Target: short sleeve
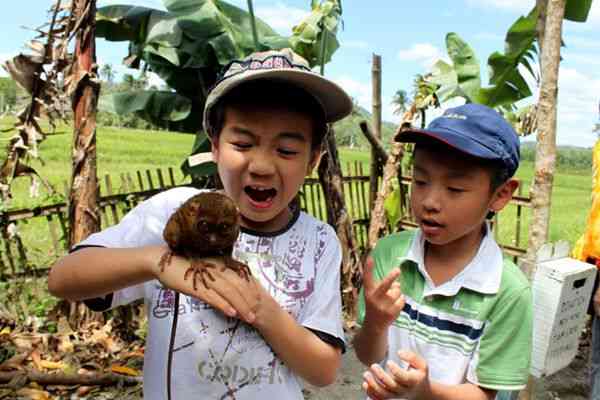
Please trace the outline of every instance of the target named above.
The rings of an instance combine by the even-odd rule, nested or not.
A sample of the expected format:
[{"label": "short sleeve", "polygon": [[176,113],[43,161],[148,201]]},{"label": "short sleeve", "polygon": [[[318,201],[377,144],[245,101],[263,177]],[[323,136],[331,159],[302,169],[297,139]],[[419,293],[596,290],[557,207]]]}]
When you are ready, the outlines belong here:
[{"label": "short sleeve", "polygon": [[497,390],[519,390],[525,387],[529,377],[532,343],[533,313],[531,288],[527,287],[505,294],[499,301],[490,314],[490,318],[485,327],[475,355],[469,366],[467,374],[467,380],[482,387]]},{"label": "short sleeve", "polygon": [[[73,250],[84,247],[130,248],[139,247],[164,243],[162,232],[167,221],[171,214],[187,199],[198,192],[195,188],[177,188],[162,192],[140,203],[127,213],[119,223],[93,234],[74,246]],[[129,303],[144,297],[145,284],[138,284],[113,293],[111,308]]]},{"label": "short sleeve", "polygon": [[340,283],[342,256],[341,246],[336,234],[329,225],[322,224],[316,232],[316,239],[317,247],[315,251],[316,274],[314,281],[314,290],[300,314],[298,322],[305,327],[328,334],[340,339],[345,343],[342,321],[342,311]]}]

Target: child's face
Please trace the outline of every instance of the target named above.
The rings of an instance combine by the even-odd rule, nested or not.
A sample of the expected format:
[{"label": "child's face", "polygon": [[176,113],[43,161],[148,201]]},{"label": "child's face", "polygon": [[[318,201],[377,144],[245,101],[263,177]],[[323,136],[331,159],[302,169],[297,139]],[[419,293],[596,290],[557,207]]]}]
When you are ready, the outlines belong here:
[{"label": "child's face", "polygon": [[411,199],[411,209],[427,241],[435,245],[455,244],[459,241],[480,238],[482,225],[489,210],[498,211],[509,201],[512,194],[514,181],[503,185],[493,192],[491,188],[491,172],[482,166],[480,166],[467,156],[455,151],[442,151],[431,148],[417,146],[414,159],[413,180]]},{"label": "child's face", "polygon": [[242,107],[226,107],[224,123],[217,141],[212,146],[213,157],[226,192],[236,202],[242,216],[242,224],[248,228],[261,231],[274,231],[285,227],[291,216],[288,205],[296,195],[306,176],[312,169],[318,159],[318,152],[311,149],[313,124],[310,116],[284,109],[276,109],[249,105]]}]

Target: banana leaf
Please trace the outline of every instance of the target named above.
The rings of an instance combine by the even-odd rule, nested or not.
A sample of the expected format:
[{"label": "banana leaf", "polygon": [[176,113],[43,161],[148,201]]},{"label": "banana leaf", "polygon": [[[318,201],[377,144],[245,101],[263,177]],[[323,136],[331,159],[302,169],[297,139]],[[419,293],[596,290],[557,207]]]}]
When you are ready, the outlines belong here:
[{"label": "banana leaf", "polygon": [[[197,176],[195,177],[210,176],[217,173],[217,168],[215,162],[209,161],[194,166],[190,166],[188,159],[185,159],[180,167],[185,176]],[[206,134],[204,132],[200,132],[196,135],[192,150],[191,155],[208,152],[211,150],[211,146]]]},{"label": "banana leaf", "polygon": [[[169,128],[193,133],[202,132],[201,114],[208,90],[215,82],[222,67],[234,59],[243,58],[252,52],[289,47],[302,56],[313,66],[329,61],[339,46],[336,35],[341,12],[340,0],[311,1],[312,13],[293,29],[293,34],[289,37],[279,35],[261,19],[255,18],[258,37],[258,47],[253,41],[251,15],[246,11],[221,0],[162,0],[167,11],[129,5],[100,7],[97,13],[97,35],[111,41],[129,41],[129,53],[123,62],[131,68],[143,67],[157,74],[178,94],[163,91],[156,95],[150,92],[124,93],[114,97],[113,110],[119,113],[134,112],[143,118],[156,122],[165,118],[175,122],[169,123]],[[194,176],[199,171],[205,174],[211,166],[203,164],[190,168],[185,161],[183,169]],[[320,52],[323,37],[326,41],[325,54],[322,58]],[[192,149],[192,155],[201,150],[200,144]]]},{"label": "banana leaf", "polygon": [[384,207],[387,219],[390,226],[394,229],[403,216],[403,213],[401,205],[402,203],[400,188],[396,187],[393,191],[384,201]]},{"label": "banana leaf", "polygon": [[592,3],[592,0],[567,0],[566,5],[564,18],[576,22],[584,22],[587,20]]},{"label": "banana leaf", "polygon": [[465,97],[470,102],[476,101],[478,93],[481,87],[480,70],[479,62],[474,52],[470,46],[455,33],[452,32],[446,35],[446,44],[448,54],[453,63],[454,72],[456,72],[458,87]]},{"label": "banana leaf", "polygon": [[180,121],[186,118],[190,115],[191,107],[190,101],[185,97],[173,92],[163,91],[142,90],[122,93],[116,93],[112,95],[113,112],[120,114],[125,114],[135,112],[157,120]]},{"label": "banana leaf", "polygon": [[438,98],[441,103],[453,97],[460,95],[457,75],[453,67],[444,61],[439,59],[432,67],[432,74],[430,81],[434,84],[438,85],[438,88],[436,92]]}]

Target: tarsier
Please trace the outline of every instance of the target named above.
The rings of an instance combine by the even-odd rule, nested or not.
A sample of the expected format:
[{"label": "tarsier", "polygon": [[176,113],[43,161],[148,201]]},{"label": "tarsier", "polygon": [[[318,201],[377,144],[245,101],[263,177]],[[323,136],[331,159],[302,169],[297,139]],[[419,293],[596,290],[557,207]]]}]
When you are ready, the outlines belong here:
[{"label": "tarsier", "polygon": [[[197,280],[200,279],[205,288],[209,288],[206,279],[215,280],[210,270],[218,267],[214,264],[205,260],[206,257],[221,257],[223,261],[223,270],[228,268],[233,270],[248,281],[251,273],[248,266],[237,261],[232,258],[233,248],[239,234],[240,215],[235,204],[230,198],[223,194],[215,192],[205,192],[193,196],[181,205],[170,217],[163,231],[163,236],[169,248],[161,257],[159,264],[162,273],[169,264],[174,254],[186,257],[190,262],[190,267],[185,271],[184,281],[192,274],[194,290],[197,290]],[[178,312],[174,312],[167,364],[167,389],[168,399],[171,400],[171,378],[174,343],[178,316]],[[235,333],[241,321],[237,320],[231,334],[230,340],[225,349],[226,353],[232,342]],[[178,310],[179,294],[176,292],[174,310]]]},{"label": "tarsier", "polygon": [[250,275],[249,267],[233,259],[232,255],[234,244],[239,234],[240,215],[234,202],[226,195],[216,192],[205,192],[193,196],[180,206],[169,219],[163,232],[163,236],[170,249],[161,258],[159,265],[162,271],[170,264],[173,253],[187,258],[191,264],[184,274],[184,281],[192,274],[193,280],[193,289],[197,290],[197,282],[198,278],[207,289],[208,287],[206,279],[215,280],[210,270],[216,268],[215,264],[202,259],[206,257],[222,257],[225,268],[233,269],[242,277],[248,280]]}]

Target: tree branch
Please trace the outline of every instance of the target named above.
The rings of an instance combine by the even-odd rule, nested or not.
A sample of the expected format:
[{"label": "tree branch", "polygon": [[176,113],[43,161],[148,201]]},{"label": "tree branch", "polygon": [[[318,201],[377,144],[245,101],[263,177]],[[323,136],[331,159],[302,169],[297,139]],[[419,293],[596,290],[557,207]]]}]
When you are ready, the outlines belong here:
[{"label": "tree branch", "polygon": [[21,378],[17,380],[24,386],[29,382],[35,382],[41,385],[70,385],[103,386],[119,384],[137,384],[142,382],[142,377],[135,377],[120,375],[112,373],[71,374],[59,373],[47,373],[36,371],[14,371],[6,372],[0,371],[0,383],[6,383],[11,381],[16,378]]},{"label": "tree branch", "polygon": [[378,158],[380,158],[382,163],[385,164],[388,159],[388,155],[381,142],[377,137],[376,138],[370,130],[367,122],[363,120],[359,124],[361,130],[371,145],[373,149],[376,153]]}]

